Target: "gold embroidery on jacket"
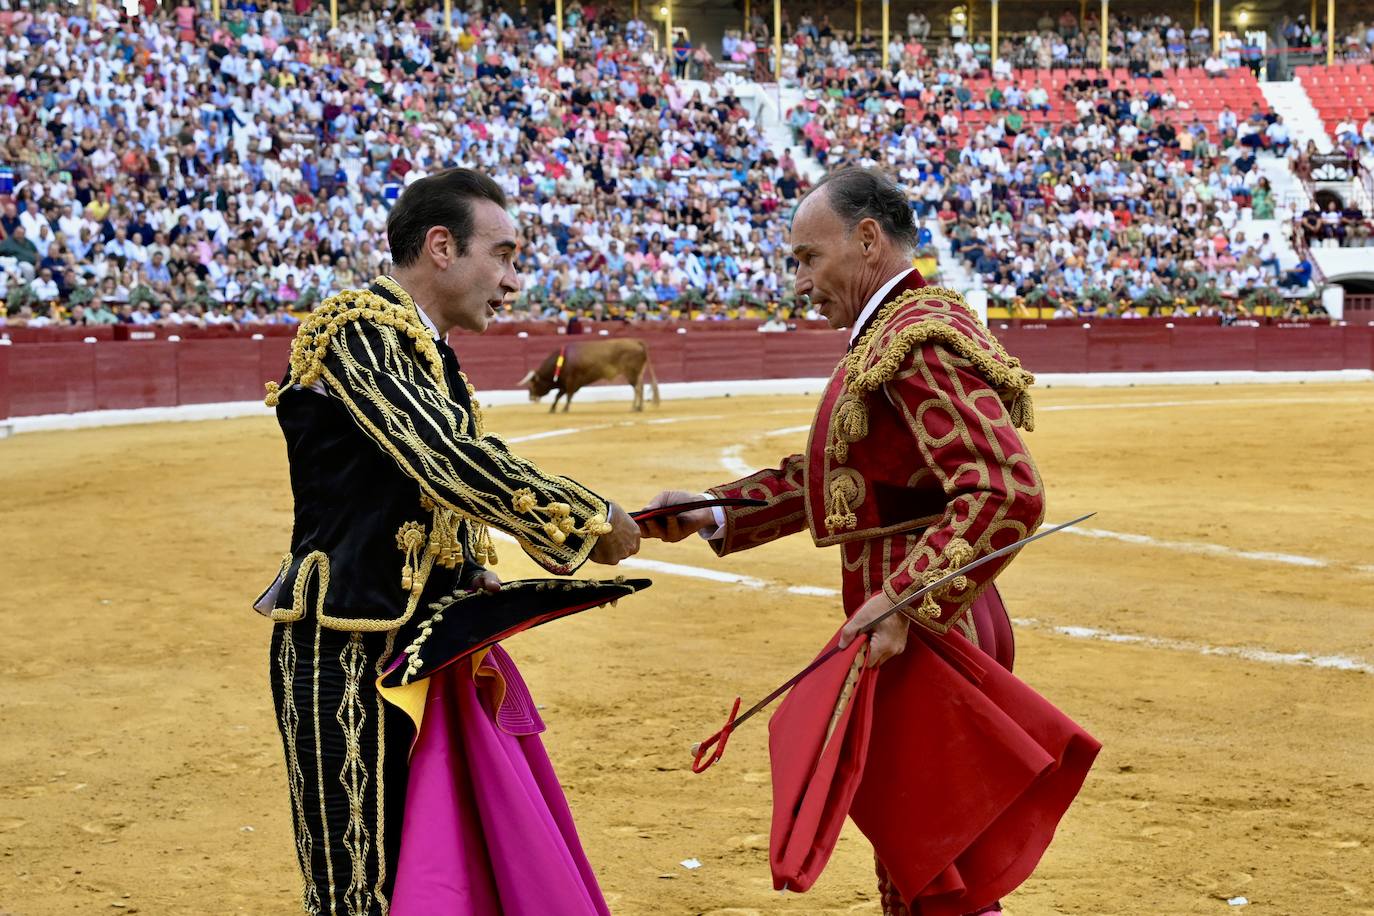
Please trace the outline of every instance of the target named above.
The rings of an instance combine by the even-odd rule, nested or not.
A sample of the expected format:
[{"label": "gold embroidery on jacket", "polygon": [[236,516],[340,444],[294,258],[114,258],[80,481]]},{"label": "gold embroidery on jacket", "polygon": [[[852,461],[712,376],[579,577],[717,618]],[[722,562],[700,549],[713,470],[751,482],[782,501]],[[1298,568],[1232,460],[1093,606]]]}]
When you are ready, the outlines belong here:
[{"label": "gold embroidery on jacket", "polygon": [[320,914],[321,903],[312,868],[313,840],[304,807],[305,778],[300,763],[297,741],[300,718],[295,702],[294,685],[297,657],[293,637],[294,623],[287,621],[280,636],[281,644],[277,660],[281,675],[283,698],[279,721],[284,738],[288,782],[294,821],[297,852],[303,877],[302,908],[307,914]]},{"label": "gold embroidery on jacket", "polygon": [[[313,551],[303,559],[298,569],[292,591],[292,604],[290,608],[274,608],[269,615],[274,622],[291,622],[303,619],[309,613],[306,604],[306,593],[311,577],[315,577],[317,584],[315,606],[316,616],[322,616],[330,578],[330,567],[328,555],[321,551]],[[289,559],[284,562],[284,568],[289,565]]]},{"label": "gold embroidery on jacket", "polygon": [[[371,438],[394,457],[402,469],[413,475],[425,496],[472,519],[503,519],[502,526],[528,551],[554,572],[563,572],[581,563],[594,545],[582,542],[576,550],[561,549],[563,541],[539,542],[532,534],[547,530],[515,516],[509,510],[510,481],[529,482],[541,488],[554,484],[563,493],[576,498],[579,512],[585,512],[592,531],[605,524],[604,505],[594,494],[569,479],[547,477],[527,462],[507,452],[500,440],[492,436],[472,438],[464,431],[466,416],[460,406],[441,396],[432,399],[424,390],[403,393],[411,403],[393,405],[377,386],[373,371],[388,371],[379,365],[371,368],[360,363],[345,345],[336,349],[345,373],[341,379],[325,368],[321,376]],[[482,454],[502,475],[476,463],[465,464],[461,475],[447,455],[463,453],[461,442]],[[415,427],[424,422],[454,447],[440,451],[428,444]],[[357,405],[358,394],[373,405],[387,426],[384,431]],[[452,497],[440,497],[441,492],[453,493]]]},{"label": "gold embroidery on jacket", "polygon": [[[470,410],[450,399],[437,346],[411,298],[388,277],[375,281],[402,302],[398,304],[369,291],[350,291],[330,300],[307,319],[293,344],[288,384],[324,383],[368,436],[392,457],[436,506],[431,540],[419,561],[409,556],[411,598],[402,614],[392,618],[353,620],[320,615],[322,624],[330,629],[376,631],[394,629],[409,620],[435,562],[445,565],[461,563],[464,535],[459,520],[467,521],[466,544],[477,563],[493,566],[497,561],[486,519],[512,534],[523,549],[551,572],[567,573],[582,563],[594,546],[590,538],[609,532],[606,502],[574,481],[546,473],[510,452],[499,437],[486,435],[479,402],[473,397]],[[513,514],[507,505],[512,490],[526,483],[544,499],[571,507],[567,519],[552,520],[562,538],[550,538],[546,521]],[[268,400],[274,404],[280,389],[272,384]],[[584,538],[569,544],[571,534]]]},{"label": "gold embroidery on jacket", "polygon": [[318,619],[315,628],[315,637],[312,667],[313,714],[314,730],[314,752],[321,823],[322,847],[324,852],[329,889],[328,898],[331,902],[331,914],[333,909],[332,902],[335,898],[336,890],[331,851],[332,845],[329,841],[330,831],[326,801],[327,796],[324,779],[320,711],[320,652],[322,632],[322,624]]},{"label": "gold embroidery on jacket", "polygon": [[[386,808],[384,776],[386,739],[385,726],[385,703],[379,691],[375,691],[377,723],[377,744],[375,774],[376,785],[374,809],[376,816],[376,843],[377,877],[372,892],[380,907],[380,916],[388,916],[390,903],[384,892],[384,887],[387,881],[387,864],[385,834],[385,818]],[[387,632],[384,646],[376,661],[374,673],[378,679],[385,674],[387,663],[392,657],[395,639],[395,631]]]},{"label": "gold embroidery on jacket", "polygon": [[891,335],[886,332],[886,324],[903,307],[918,300],[933,299],[949,303],[958,308],[958,313],[979,328],[984,326],[958,292],[936,287],[927,287],[904,292],[880,310],[876,319],[844,359],[846,388],[857,397],[876,390],[892,379],[913,348],[926,343],[939,343],[970,362],[974,370],[995,389],[1007,407],[1014,425],[1029,431],[1034,431],[1034,411],[1028,389],[1034,384],[1034,376],[1021,367],[1019,360],[1008,353],[998,339],[984,328],[985,340],[979,341],[954,325],[951,318],[933,314],[901,328]]},{"label": "gold embroidery on jacket", "polygon": [[361,633],[354,631],[340,654],[339,661],[345,680],[340,706],[334,716],[345,738],[345,756],[339,778],[348,802],[348,818],[341,842],[350,858],[350,877],[344,900],[349,916],[364,916],[370,910],[371,897],[366,882],[366,862],[370,845],[370,836],[363,818],[364,797],[368,780],[366,765],[361,752],[361,736],[366,722],[366,711],[358,697],[367,661],[363,647]]},{"label": "gold embroidery on jacket", "polygon": [[[324,360],[333,339],[346,325],[360,321],[369,321],[410,338],[428,365],[433,382],[447,395],[447,386],[444,380],[442,362],[435,341],[422,321],[412,300],[408,305],[394,303],[368,290],[345,290],[327,299],[300,323],[292,345],[286,387],[297,385],[308,387],[320,381]],[[270,380],[265,386],[267,393],[265,400],[267,406],[277,406],[282,386]]]}]

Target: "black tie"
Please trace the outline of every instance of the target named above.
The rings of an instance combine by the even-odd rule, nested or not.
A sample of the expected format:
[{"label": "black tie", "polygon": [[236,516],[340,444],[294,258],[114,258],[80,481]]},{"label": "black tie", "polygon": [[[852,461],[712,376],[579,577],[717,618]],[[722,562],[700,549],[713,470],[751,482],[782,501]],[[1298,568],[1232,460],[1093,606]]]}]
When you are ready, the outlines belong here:
[{"label": "black tie", "polygon": [[451,396],[455,396],[460,389],[466,394],[465,388],[459,375],[460,367],[455,353],[445,340],[437,339],[436,345],[441,357],[444,370],[445,381],[450,390]]}]

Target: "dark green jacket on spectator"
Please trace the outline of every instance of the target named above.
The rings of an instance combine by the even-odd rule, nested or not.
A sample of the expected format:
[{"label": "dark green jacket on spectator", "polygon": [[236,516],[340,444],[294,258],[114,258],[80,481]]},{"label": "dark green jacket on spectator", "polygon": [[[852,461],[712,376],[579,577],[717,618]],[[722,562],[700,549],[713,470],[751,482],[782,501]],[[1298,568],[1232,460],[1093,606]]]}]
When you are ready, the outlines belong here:
[{"label": "dark green jacket on spectator", "polygon": [[36,265],[38,258],[38,253],[35,245],[26,238],[21,239],[12,236],[0,241],[0,257],[12,257],[25,262]]}]

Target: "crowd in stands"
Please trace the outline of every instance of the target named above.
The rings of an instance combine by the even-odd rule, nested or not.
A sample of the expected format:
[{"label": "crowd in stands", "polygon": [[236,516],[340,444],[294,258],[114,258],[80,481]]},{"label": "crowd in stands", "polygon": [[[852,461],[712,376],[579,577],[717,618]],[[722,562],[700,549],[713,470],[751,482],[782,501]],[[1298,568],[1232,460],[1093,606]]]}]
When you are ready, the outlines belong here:
[{"label": "crowd in stands", "polygon": [[[452,30],[444,30],[439,7],[395,0],[326,32],[299,19],[279,0],[236,0],[214,21],[184,3],[131,20],[113,6],[39,4],[0,12],[0,289],[12,321],[204,325],[287,321],[331,293],[388,270],[384,224],[389,204],[409,180],[442,167],[467,164],[490,172],[511,196],[524,237],[519,264],[525,287],[512,317],[722,318],[782,304],[791,318],[808,314],[788,297],[785,217],[807,185],[790,159],[774,157],[750,111],[724,87],[703,95],[683,90],[673,71],[684,55],[656,53],[646,23],[617,18],[614,8],[567,3],[561,60],[552,24],[516,13],[455,11]],[[1215,307],[1275,281],[1278,265],[1270,238],[1245,238],[1240,222],[1273,217],[1275,202],[1255,157],[1286,153],[1299,160],[1282,119],[1257,107],[1203,121],[1185,111],[1165,80],[1145,91],[1121,75],[1164,72],[1200,62],[1211,36],[1158,17],[1108,21],[1122,70],[1055,83],[1008,78],[1014,62],[1068,66],[1097,44],[1097,22],[1068,10],[1005,42],[998,69],[985,74],[986,47],[957,37],[932,42],[930,22],[914,12],[892,47],[893,70],[883,71],[873,34],[848,35],[806,15],[789,31],[784,64],[808,92],[789,120],[801,141],[825,166],[883,165],[906,182],[927,243],[937,221],[957,254],[999,302],[1082,302],[1087,310],[1117,312],[1122,302]],[[728,35],[722,58],[746,63],[768,45],[767,28]],[[1319,213],[1320,239],[1334,238],[1330,217]],[[1342,242],[1368,237],[1340,222]],[[711,56],[699,48],[684,60],[705,64]]]},{"label": "crowd in stands", "polygon": [[1080,314],[1133,314],[1143,304],[1153,313],[1272,304],[1274,286],[1282,280],[1293,295],[1307,286],[1280,272],[1275,237],[1244,228],[1250,220],[1273,220],[1277,202],[1257,163],[1260,156],[1302,157],[1281,117],[1255,104],[1238,112],[1226,104],[1206,122],[1174,94],[1174,82],[1132,78],[1128,71],[1090,71],[1052,85],[1031,71],[1014,80],[977,78],[943,62],[907,52],[894,74],[866,66],[823,75],[788,119],[799,141],[830,168],[850,164],[884,167],[904,180],[923,225],[938,222],[956,255],[996,301],[1011,308],[1064,306]]},{"label": "crowd in stands", "polygon": [[[1032,31],[1003,31],[999,37],[998,60],[994,65],[990,37],[984,29],[969,36],[959,24],[932,41],[930,21],[920,11],[907,16],[905,33],[895,29],[889,40],[888,59],[894,63],[908,58],[951,74],[970,76],[985,70],[1009,78],[1012,68],[1054,69],[1096,67],[1101,63],[1101,35],[1098,14],[1090,10],[1081,21],[1074,9],[1065,8],[1057,17],[1045,8]],[[1258,67],[1262,48],[1231,32],[1221,36],[1219,53],[1213,54],[1210,29],[1203,23],[1190,28],[1166,15],[1119,16],[1112,12],[1108,21],[1108,67],[1124,68],[1135,74],[1161,76],[1185,67],[1200,67],[1215,75],[1240,66]],[[832,70],[848,70],[877,66],[882,58],[881,36],[868,27],[856,32],[833,26],[828,16],[801,15],[794,26],[788,15],[783,15],[783,81],[815,88],[818,76]],[[723,50],[724,59],[741,62],[769,51],[770,39],[767,21],[760,15],[748,35],[728,34]]]},{"label": "crowd in stands", "polygon": [[288,27],[291,11],[270,0],[262,8],[229,6],[221,23],[183,7],[130,22],[107,6],[47,7],[6,16],[0,66],[7,74],[0,92],[0,161],[0,194],[12,191],[0,214],[0,294],[17,315],[46,313],[50,301],[82,306],[82,321],[218,323],[284,320],[338,289],[359,285],[388,268],[384,228],[388,204],[411,178],[450,165],[470,165],[491,173],[513,200],[523,232],[521,309],[536,314],[586,307],[653,320],[693,309],[693,316],[724,317],[732,307],[775,301],[784,294],[783,215],[806,186],[789,160],[774,158],[749,112],[730,94],[686,95],[650,45],[645,24],[568,3],[561,61],[550,25],[498,10],[489,17],[455,10],[455,32],[445,35],[437,4],[412,14],[377,9],[367,22],[346,18],[328,34]]}]

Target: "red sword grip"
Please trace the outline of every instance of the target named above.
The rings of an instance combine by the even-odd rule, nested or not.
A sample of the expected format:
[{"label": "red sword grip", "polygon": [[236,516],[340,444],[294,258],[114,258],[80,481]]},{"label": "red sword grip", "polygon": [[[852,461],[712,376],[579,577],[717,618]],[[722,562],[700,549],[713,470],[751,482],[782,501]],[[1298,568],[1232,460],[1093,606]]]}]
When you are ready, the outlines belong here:
[{"label": "red sword grip", "polygon": [[724,726],[715,734],[693,747],[693,758],[692,771],[698,774],[702,773],[722,757],[731,734],[734,729],[742,698],[737,696]]}]

